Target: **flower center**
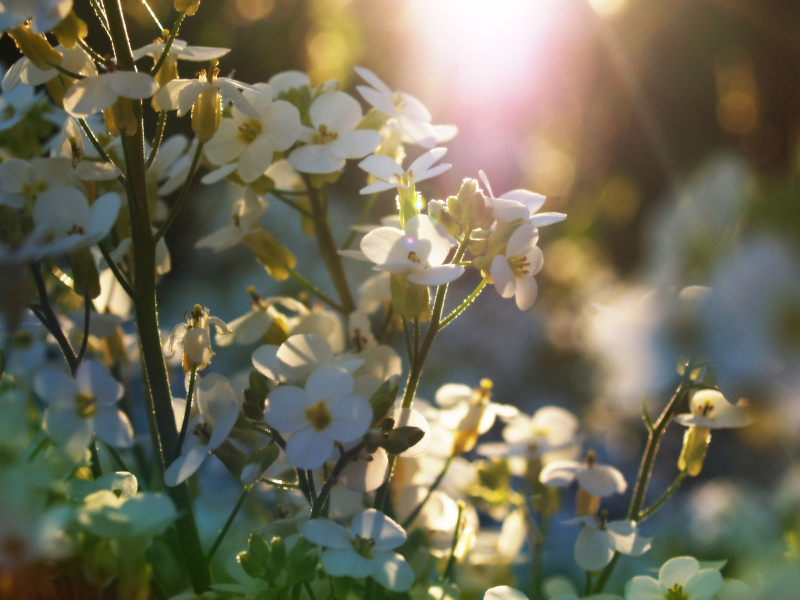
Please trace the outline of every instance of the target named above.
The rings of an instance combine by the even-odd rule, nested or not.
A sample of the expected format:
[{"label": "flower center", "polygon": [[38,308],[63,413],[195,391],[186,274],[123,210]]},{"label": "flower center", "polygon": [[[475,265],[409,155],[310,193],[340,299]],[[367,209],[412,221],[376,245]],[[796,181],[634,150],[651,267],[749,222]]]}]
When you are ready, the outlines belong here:
[{"label": "flower center", "polygon": [[674,586],[670,588],[664,596],[665,600],[689,600],[689,596],[685,593],[682,586],[676,583]]},{"label": "flower center", "polygon": [[421,263],[421,261],[415,251],[410,251],[408,254],[408,260],[415,263]]},{"label": "flower center", "polygon": [[323,124],[319,126],[317,138],[319,144],[325,144],[333,141],[338,138],[338,133],[334,131],[328,131],[327,126]]},{"label": "flower center", "polygon": [[527,275],[529,272],[527,268],[530,264],[525,256],[514,256],[507,259],[510,267],[515,276]]},{"label": "flower center", "polygon": [[200,441],[203,445],[207,445],[210,441],[211,431],[207,423],[201,423],[196,425],[194,430],[192,434],[198,437]]},{"label": "flower center", "polygon": [[713,404],[710,400],[706,400],[704,404],[700,408],[700,415],[704,417],[711,418],[714,408]]},{"label": "flower center", "polygon": [[320,431],[325,430],[330,425],[332,418],[324,400],[322,400],[306,409],[305,413],[307,418],[315,430]]},{"label": "flower center", "polygon": [[68,232],[67,230],[67,235],[71,235],[75,234],[82,235],[84,234],[84,228],[79,225],[75,224]]},{"label": "flower center", "polygon": [[239,129],[238,139],[244,143],[249,145],[263,132],[263,125],[260,119],[250,119],[239,126],[238,131]]},{"label": "flower center", "polygon": [[361,556],[368,559],[372,559],[373,557],[371,549],[375,545],[375,541],[370,538],[363,538],[357,535],[351,540],[351,544],[355,552]]},{"label": "flower center", "polygon": [[82,418],[88,418],[93,416],[97,413],[96,404],[96,400],[95,396],[89,393],[80,392],[75,396],[76,408],[76,413]]}]

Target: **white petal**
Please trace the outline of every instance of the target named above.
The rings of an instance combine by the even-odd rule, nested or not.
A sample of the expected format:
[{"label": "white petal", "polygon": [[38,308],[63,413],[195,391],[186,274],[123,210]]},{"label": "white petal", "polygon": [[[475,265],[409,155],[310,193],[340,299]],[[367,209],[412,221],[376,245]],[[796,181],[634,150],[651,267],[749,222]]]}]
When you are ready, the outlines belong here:
[{"label": "white petal", "polygon": [[138,99],[149,98],[159,91],[159,86],[153,77],[146,73],[126,71],[117,71],[103,75],[106,83],[118,96],[134,99]]},{"label": "white petal", "polygon": [[447,153],[447,148],[434,148],[424,153],[411,163],[408,169],[409,173],[413,171],[415,175],[415,180],[419,180],[417,176],[426,172],[439,160]]},{"label": "white petal", "polygon": [[580,470],[577,474],[577,479],[580,487],[592,494],[597,496],[604,497],[617,493],[624,493],[627,487],[627,483],[621,473],[613,467],[605,465],[596,465]]},{"label": "white petal", "polygon": [[[238,169],[238,162],[233,162],[222,166],[212,171],[211,171],[201,178],[201,182],[206,185],[208,185],[219,182]],[[159,194],[166,194],[162,190],[162,188],[159,189]],[[180,187],[181,183],[177,186]]]},{"label": "white petal", "polygon": [[322,94],[315,99],[309,110],[309,115],[315,128],[319,129],[321,125],[325,126],[329,132],[335,132],[341,134],[353,131],[362,118],[361,108],[357,101],[346,93],[339,91],[330,91]]},{"label": "white petal", "polygon": [[531,248],[535,246],[538,241],[539,235],[535,227],[527,223],[517,228],[510,237],[507,245],[505,255],[509,257],[514,256],[525,256]]},{"label": "white petal", "polygon": [[85,229],[85,234],[87,238],[87,243],[95,243],[107,235],[115,223],[117,219],[121,205],[121,200],[118,194],[110,191],[94,201],[91,207],[89,217]]},{"label": "white petal", "polygon": [[389,182],[396,181],[403,173],[402,167],[394,160],[387,156],[378,154],[374,154],[367,157],[358,164],[359,168],[376,177],[384,181]]},{"label": "white petal", "polygon": [[607,530],[614,538],[616,550],[621,553],[634,556],[640,556],[650,549],[652,538],[646,538],[638,534],[638,529],[635,522],[631,521],[613,521],[608,524]]},{"label": "white petal", "polygon": [[433,221],[429,216],[420,214],[409,219],[405,226],[405,232],[412,237],[420,242],[416,250],[420,259],[433,266],[441,265],[449,253],[452,244],[449,237],[441,224]]},{"label": "white petal", "polygon": [[404,105],[402,109],[403,115],[412,119],[428,123],[430,122],[432,117],[430,113],[423,103],[415,97],[407,93],[401,93]]},{"label": "white petal", "polygon": [[359,193],[363,195],[382,192],[393,188],[397,187],[397,183],[392,183],[386,182],[379,180],[375,180],[370,184],[361,189]]},{"label": "white petal", "polygon": [[521,592],[508,586],[498,586],[488,589],[485,593],[484,600],[528,600],[527,596]]},{"label": "white petal", "polygon": [[652,578],[647,576],[638,576],[633,578],[630,582],[626,592],[626,597],[630,600],[664,600],[667,589],[662,586],[659,582]]},{"label": "white petal", "polygon": [[357,395],[349,395],[337,399],[328,403],[328,408],[332,417],[330,424],[324,432],[334,440],[345,443],[356,440],[365,434],[369,428],[373,415],[372,407],[365,398]]},{"label": "white petal", "polygon": [[82,419],[74,410],[59,411],[49,410],[45,413],[43,424],[44,429],[51,438],[59,444],[68,448],[85,450],[92,437],[91,419]]},{"label": "white petal", "polygon": [[722,578],[720,572],[716,569],[703,569],[698,573],[688,582],[684,588],[684,592],[693,600],[710,600],[718,591],[722,583]]},{"label": "white petal", "polygon": [[39,371],[34,378],[33,386],[36,394],[50,406],[56,409],[71,409],[75,407],[75,397],[78,393],[78,389],[73,379],[62,371],[52,368],[44,368]]},{"label": "white petal", "polygon": [[351,159],[362,158],[374,151],[381,144],[381,136],[378,131],[366,130],[358,130],[340,134],[338,138],[326,145],[327,150],[333,155],[343,159]]},{"label": "white petal", "polygon": [[393,92],[381,79],[370,70],[359,66],[355,66],[354,69],[358,75],[362,77],[367,83],[386,96],[392,96]]},{"label": "white petal", "polygon": [[540,194],[524,189],[516,189],[501,195],[500,198],[503,199],[515,201],[520,203],[526,207],[530,215],[532,215],[538,211],[544,203],[546,199],[546,197]]},{"label": "white petal", "polygon": [[426,148],[433,148],[436,144],[436,131],[430,123],[418,120],[402,114],[398,118],[398,123],[402,131],[410,140],[419,145]]},{"label": "white petal", "polygon": [[538,285],[536,281],[533,277],[525,277],[516,279],[515,297],[518,308],[523,311],[527,310],[532,306],[536,299],[538,294]]},{"label": "white petal", "polygon": [[209,85],[196,79],[178,79],[169,82],[160,89],[156,95],[156,102],[161,110],[178,110],[178,116],[182,116],[189,112],[195,101],[199,96]]},{"label": "white petal", "polygon": [[202,464],[208,454],[206,447],[202,445],[198,445],[191,448],[186,452],[180,455],[167,469],[164,476],[164,483],[169,487],[173,487],[183,482],[196,472]]},{"label": "white petal", "polygon": [[297,387],[284,385],[277,388],[269,394],[265,407],[264,419],[267,424],[281,432],[291,433],[309,425],[309,421],[305,414],[305,410],[310,404],[305,392]]},{"label": "white petal", "polygon": [[539,479],[544,485],[554,487],[567,487],[575,478],[578,473],[584,469],[584,464],[576,461],[555,461],[550,463],[541,471]]},{"label": "white petal", "polygon": [[187,46],[179,50],[178,54],[180,59],[199,62],[205,62],[213,59],[217,59],[229,53],[230,49],[198,46]]},{"label": "white petal", "polygon": [[697,574],[700,570],[699,562],[695,558],[688,556],[672,558],[662,566],[659,572],[659,583],[668,588],[672,588],[676,584],[681,586],[685,586],[689,580]]},{"label": "white petal", "polygon": [[357,86],[358,91],[367,102],[379,111],[393,117],[397,117],[401,115],[390,97],[372,88],[365,86]]},{"label": "white petal", "polygon": [[124,391],[122,386],[108,371],[105,367],[93,360],[87,359],[82,362],[76,373],[75,380],[77,387],[81,392],[90,394],[96,398],[98,404],[108,406],[112,405],[122,398]]},{"label": "white petal", "polygon": [[315,370],[308,378],[305,387],[305,391],[309,398],[310,402],[316,402],[323,399],[338,399],[351,394],[354,386],[353,379],[349,372],[342,368],[338,367],[325,367]]},{"label": "white petal", "polygon": [[369,455],[369,459],[361,455],[346,466],[337,480],[350,490],[362,493],[376,490],[387,480],[389,472],[389,462],[387,453],[382,448],[378,448],[373,454]]},{"label": "white petal", "polygon": [[290,463],[297,468],[304,469],[314,469],[322,466],[330,456],[334,448],[333,440],[323,432],[318,431],[309,426],[292,434],[286,445],[286,456]]},{"label": "white petal", "polygon": [[409,281],[422,285],[440,285],[451,282],[460,277],[464,273],[465,267],[451,264],[447,265],[433,266],[423,269],[415,271],[407,276]]},{"label": "white petal", "polygon": [[516,279],[506,257],[502,255],[496,255],[492,261],[490,269],[490,272],[495,284],[496,291],[504,298],[510,298],[516,293]]},{"label": "white petal", "polygon": [[324,569],[328,574],[335,577],[346,576],[360,579],[369,576],[373,570],[373,561],[365,558],[361,556],[352,549],[328,549],[322,555],[321,562]]},{"label": "white petal", "polygon": [[297,141],[300,130],[300,117],[297,108],[286,101],[279,100],[270,104],[261,114],[261,120],[263,125],[264,133],[269,136],[275,151],[283,151],[289,148]]},{"label": "white petal", "polygon": [[247,183],[250,183],[262,176],[272,161],[274,148],[269,138],[265,135],[261,135],[242,152],[239,158],[239,165],[238,172],[241,179]]},{"label": "white petal", "polygon": [[333,357],[333,353],[327,341],[320,334],[302,334],[292,336],[281,345],[277,352],[276,357],[283,375],[290,381],[297,381],[304,380],[315,370],[320,367],[329,365]]},{"label": "white petal", "polygon": [[541,227],[556,223],[565,220],[567,216],[567,214],[550,212],[551,213],[544,213],[533,215],[530,219],[530,223],[535,227]]},{"label": "white petal", "polygon": [[410,426],[420,428],[424,433],[423,438],[413,446],[397,456],[404,458],[416,456],[426,451],[430,445],[431,441],[430,425],[423,415],[413,409],[407,409],[402,408],[394,410],[389,416],[394,420],[394,427]]},{"label": "white petal", "polygon": [[393,549],[403,544],[406,540],[406,533],[402,527],[383,513],[375,509],[367,509],[355,515],[352,521],[350,529],[352,535],[375,540],[373,551],[382,552]]},{"label": "white petal", "polygon": [[[382,264],[387,262],[399,249],[401,256],[404,251],[401,241],[406,237],[403,231],[389,227],[381,227],[372,231],[365,235],[360,244],[361,250],[368,259],[377,264]],[[400,256],[404,258],[408,257]]]},{"label": "white petal", "polygon": [[373,561],[374,567],[372,575],[376,582],[390,590],[397,592],[404,592],[411,588],[415,579],[414,572],[402,556],[393,552],[377,552]]},{"label": "white petal", "polygon": [[327,145],[314,144],[310,144],[296,148],[292,151],[288,158],[290,165],[298,171],[305,173],[317,173],[321,174],[334,172],[344,167],[346,163],[345,159],[337,157],[330,153],[327,149]]},{"label": "white petal", "polygon": [[321,518],[309,520],[302,528],[302,535],[309,541],[319,546],[328,548],[341,549],[352,549],[351,540],[351,536],[345,528],[327,519]]},{"label": "white petal", "polygon": [[101,111],[111,106],[117,100],[117,95],[113,90],[104,80],[104,76],[96,76],[83,79],[74,83],[66,93],[63,100],[63,108],[74,117],[85,118]]},{"label": "white petal", "polygon": [[574,552],[575,560],[583,571],[596,571],[604,568],[611,560],[614,554],[614,539],[608,532],[599,530],[597,527],[589,526],[584,526],[576,541]]},{"label": "white petal", "polygon": [[247,100],[236,87],[250,87],[238,82],[224,78],[218,78],[216,82],[223,100],[232,102],[234,107],[250,118],[258,119],[260,116],[258,112]]},{"label": "white petal", "polygon": [[126,415],[119,410],[113,407],[104,407],[100,406],[97,410],[94,420],[94,426],[95,432],[98,438],[110,446],[118,448],[127,448],[133,446],[133,430],[131,424]]},{"label": "white petal", "polygon": [[269,378],[277,381],[281,381],[280,370],[280,364],[277,359],[278,346],[270,345],[265,345],[258,348],[252,355],[252,363],[257,370]]}]

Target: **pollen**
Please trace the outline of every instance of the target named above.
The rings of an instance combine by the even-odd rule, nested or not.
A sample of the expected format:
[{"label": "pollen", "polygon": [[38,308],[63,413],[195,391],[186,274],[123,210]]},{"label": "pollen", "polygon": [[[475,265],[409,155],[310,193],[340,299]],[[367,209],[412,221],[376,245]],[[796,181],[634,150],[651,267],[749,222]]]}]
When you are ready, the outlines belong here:
[{"label": "pollen", "polygon": [[76,413],[82,418],[88,418],[94,416],[97,412],[95,396],[89,393],[79,393],[75,396],[76,408]]},{"label": "pollen", "polygon": [[368,538],[363,538],[357,535],[350,541],[354,551],[364,558],[369,559],[373,559],[372,548],[375,544],[375,540]]},{"label": "pollen", "polygon": [[323,400],[307,408],[305,412],[307,418],[315,430],[320,431],[325,430],[330,425],[332,418],[330,413],[324,400]]},{"label": "pollen", "polygon": [[239,127],[239,133],[237,136],[239,140],[246,144],[250,144],[263,132],[263,125],[260,119],[249,119]]}]

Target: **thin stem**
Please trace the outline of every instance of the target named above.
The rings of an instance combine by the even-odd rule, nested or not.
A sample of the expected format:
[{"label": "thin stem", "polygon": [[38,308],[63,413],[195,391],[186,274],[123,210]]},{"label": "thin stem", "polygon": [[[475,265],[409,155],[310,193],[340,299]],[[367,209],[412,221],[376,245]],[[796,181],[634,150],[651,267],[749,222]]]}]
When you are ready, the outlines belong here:
[{"label": "thin stem", "polygon": [[84,297],[84,326],[83,337],[80,349],[76,359],[76,365],[79,366],[85,356],[88,346],[91,306],[91,300],[88,293]]},{"label": "thin stem", "polygon": [[155,13],[146,0],[141,0],[157,27],[158,27],[159,31],[163,31],[164,27],[158,19]]},{"label": "thin stem", "polygon": [[403,327],[406,349],[410,367],[410,369],[413,369],[414,359],[414,352],[412,347],[411,336],[410,336],[408,323],[405,317],[402,317],[403,323]]},{"label": "thin stem", "polygon": [[[85,119],[78,119],[78,122],[92,144],[98,153],[104,161],[118,167],[111,159],[106,152],[87,123]],[[117,178],[123,186],[126,185],[124,175],[120,174]]]},{"label": "thin stem", "polygon": [[271,190],[267,193],[301,214],[310,219],[313,219],[313,215],[304,208],[298,205],[295,200],[285,197],[286,192],[282,192],[277,190]]},{"label": "thin stem", "polygon": [[102,476],[102,468],[101,470],[99,455],[97,451],[96,442],[93,437],[89,444],[89,448],[91,457],[90,464],[92,475],[95,480]]},{"label": "thin stem", "polygon": [[280,489],[299,489],[299,484],[270,479],[261,476],[258,480],[259,482],[267,484]]},{"label": "thin stem", "polygon": [[100,5],[99,0],[89,0],[93,8],[95,13],[100,21],[104,29],[110,38],[110,33],[108,20],[104,10],[102,6]]},{"label": "thin stem", "polygon": [[541,524],[533,541],[532,574],[532,595],[534,600],[540,600],[543,595],[544,567],[544,550],[548,527],[548,521],[545,517],[541,517]]},{"label": "thin stem", "polygon": [[455,565],[456,557],[456,551],[459,538],[461,531],[461,525],[464,506],[465,506],[463,502],[459,501],[458,506],[458,513],[456,525],[453,536],[450,555],[444,572],[441,578],[441,582],[448,582],[452,579],[453,569]]},{"label": "thin stem", "polygon": [[104,242],[100,242],[98,246],[109,268],[115,276],[118,282],[131,299],[136,299],[136,292],[123,274],[119,269],[112,258],[108,249]]},{"label": "thin stem", "polygon": [[252,484],[251,484],[244,487],[242,492],[233,509],[207,554],[206,559],[209,563],[216,553],[237,515],[253,486]]},{"label": "thin stem", "polygon": [[117,450],[108,444],[104,444],[106,449],[114,461],[121,470],[125,472],[131,472]]},{"label": "thin stem", "polygon": [[152,143],[152,147],[146,161],[146,168],[149,169],[153,163],[157,155],[162,141],[168,114],[167,110],[160,110],[159,115],[156,133]]},{"label": "thin stem", "polygon": [[329,226],[327,211],[327,187],[323,186],[321,195],[310,183],[306,176],[306,181],[312,212],[312,217],[319,248],[328,271],[339,296],[342,306],[346,314],[353,312],[356,307],[345,275],[344,268]]},{"label": "thin stem", "polygon": [[197,369],[197,365],[194,365],[191,370],[185,409],[181,428],[176,445],[172,452],[173,461],[180,456],[183,444],[188,430],[195,384]]},{"label": "thin stem", "polygon": [[488,280],[484,277],[482,280],[472,293],[455,309],[445,318],[440,323],[439,330],[443,329],[448,325],[456,318],[474,301],[484,288]]},{"label": "thin stem", "polygon": [[433,484],[430,486],[426,495],[416,506],[402,524],[403,529],[408,529],[408,528],[419,514],[440,484],[445,476],[455,456],[456,455],[450,455],[444,464],[442,469]]},{"label": "thin stem", "polygon": [[32,272],[39,296],[41,313],[35,312],[40,319],[54,337],[60,348],[67,362],[73,377],[74,377],[78,366],[77,358],[73,349],[66,337],[50,304],[39,263],[31,263],[30,266]]},{"label": "thin stem", "polygon": [[636,520],[640,522],[648,518],[661,508],[680,486],[682,482],[689,473],[686,471],[681,471],[671,485],[667,489],[661,497],[650,507],[640,512]]},{"label": "thin stem", "polygon": [[[378,193],[371,193],[361,212],[356,225],[361,225],[365,223],[370,214],[378,196]],[[353,228],[342,245],[340,249],[347,249],[351,246],[359,232]]]},{"label": "thin stem", "polygon": [[98,53],[87,44],[83,39],[77,38],[77,43],[83,50],[89,54],[94,61],[100,64],[105,64],[105,58]]},{"label": "thin stem", "polygon": [[321,512],[333,486],[336,482],[340,474],[350,461],[357,456],[360,451],[364,448],[364,443],[361,442],[341,455],[339,459],[323,485],[318,495],[312,504],[312,510],[309,518],[314,519],[320,516]]},{"label": "thin stem", "polygon": [[163,224],[159,228],[153,237],[153,243],[157,243],[163,236],[174,220],[186,197],[192,180],[198,166],[204,144],[199,143],[184,184],[176,200]]},{"label": "thin stem", "polygon": [[305,471],[310,493],[315,499],[317,495],[315,485],[313,478],[313,471],[309,469]]},{"label": "thin stem", "polygon": [[161,55],[156,63],[150,73],[151,76],[155,77],[165,61],[169,53],[183,21],[185,17],[185,11],[181,11],[173,26]]},{"label": "thin stem", "polygon": [[293,269],[287,266],[287,270],[291,276],[307,290],[338,312],[346,315],[342,306],[334,300],[322,292],[307,279],[298,273]]},{"label": "thin stem", "polygon": [[51,67],[63,74],[73,79],[80,80],[86,77],[78,73],[73,72],[57,64],[47,62]]},{"label": "thin stem", "polygon": [[414,319],[414,360],[415,366],[418,359],[420,351],[420,327],[419,318],[415,316]]}]

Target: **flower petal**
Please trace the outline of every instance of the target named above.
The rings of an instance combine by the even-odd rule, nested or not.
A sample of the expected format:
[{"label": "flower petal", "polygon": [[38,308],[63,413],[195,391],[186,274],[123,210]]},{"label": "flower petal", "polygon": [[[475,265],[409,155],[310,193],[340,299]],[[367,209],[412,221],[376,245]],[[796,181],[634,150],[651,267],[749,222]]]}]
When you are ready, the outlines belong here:
[{"label": "flower petal", "polygon": [[133,430],[130,422],[127,416],[118,409],[113,407],[107,407],[100,406],[97,410],[94,420],[94,429],[98,438],[110,446],[118,448],[130,448],[133,444]]},{"label": "flower petal", "polygon": [[672,558],[662,566],[659,572],[659,583],[668,589],[677,584],[685,588],[688,581],[696,575],[700,570],[699,562],[694,557],[688,556]]},{"label": "flower petal", "polygon": [[74,83],[66,93],[63,99],[63,107],[70,115],[80,118],[88,117],[109,107],[116,101],[117,95],[102,76],[88,77]]},{"label": "flower petal", "polygon": [[403,544],[406,540],[406,533],[402,527],[383,513],[375,509],[367,509],[356,514],[353,518],[350,529],[352,535],[375,540],[373,551],[381,552],[393,549]]},{"label": "flower petal", "polygon": [[267,424],[281,432],[292,433],[310,424],[304,412],[310,403],[305,392],[299,388],[293,386],[283,385],[270,392],[265,406],[264,419]]},{"label": "flower petal", "polygon": [[333,440],[324,432],[318,431],[311,427],[307,427],[292,434],[286,445],[286,457],[293,466],[300,469],[314,469],[322,466],[330,456],[334,448]]},{"label": "flower petal", "polygon": [[374,151],[381,144],[381,136],[379,132],[372,130],[358,130],[340,134],[336,140],[326,144],[326,147],[331,154],[340,158],[347,159],[351,159],[362,158]]},{"label": "flower petal", "polygon": [[87,359],[82,362],[77,371],[75,377],[75,382],[79,391],[85,393],[90,394],[95,397],[98,404],[108,406],[112,405],[122,398],[124,391],[122,386],[109,372],[106,368],[99,363],[91,359]]},{"label": "flower petal", "polygon": [[319,130],[323,124],[329,132],[335,132],[341,134],[353,131],[362,118],[361,108],[357,101],[349,95],[340,91],[330,91],[319,95],[310,106],[309,115],[314,127]]},{"label": "flower petal", "polygon": [[377,552],[373,561],[374,567],[372,575],[376,582],[390,590],[396,592],[404,592],[411,588],[415,579],[414,572],[402,556],[393,552]]},{"label": "flower petal", "polygon": [[321,562],[324,569],[329,575],[336,577],[345,576],[359,579],[369,576],[373,570],[373,561],[362,557],[352,549],[329,549],[322,553]]},{"label": "flower petal", "polygon": [[325,518],[319,518],[308,521],[302,528],[302,535],[309,541],[321,547],[339,549],[352,549],[351,541],[351,537],[347,529]]},{"label": "flower petal", "polygon": [[152,76],[147,73],[127,71],[115,71],[115,72],[104,74],[105,82],[118,96],[134,99],[141,99],[150,97],[160,90],[158,84]]},{"label": "flower petal", "polygon": [[345,166],[346,162],[343,158],[336,157],[328,151],[327,145],[315,144],[310,144],[293,149],[288,158],[289,164],[298,171],[306,173],[319,173],[317,174],[329,173],[337,171]]},{"label": "flower petal", "polygon": [[589,525],[583,527],[576,541],[574,552],[575,559],[582,570],[592,572],[602,569],[609,563],[614,555],[614,539],[607,531],[603,531],[594,526]]},{"label": "flower petal", "polygon": [[205,445],[197,445],[192,447],[173,461],[166,471],[164,477],[164,483],[169,487],[173,487],[182,483],[198,470],[208,455],[208,452]]},{"label": "flower petal", "polygon": [[333,419],[324,432],[334,440],[341,442],[349,442],[357,439],[366,433],[372,420],[373,414],[371,406],[367,400],[361,396],[352,394],[328,402],[328,409]]}]

